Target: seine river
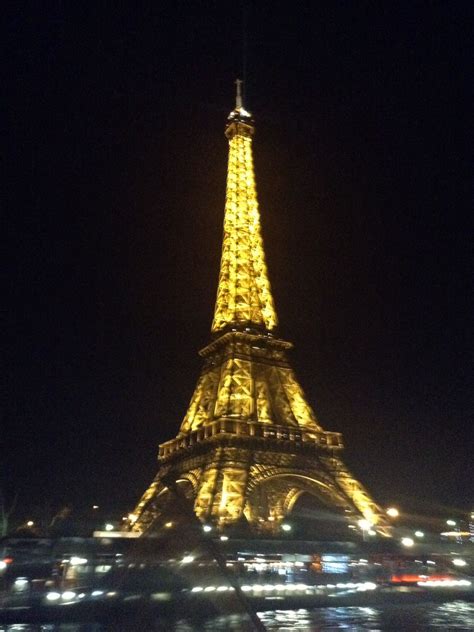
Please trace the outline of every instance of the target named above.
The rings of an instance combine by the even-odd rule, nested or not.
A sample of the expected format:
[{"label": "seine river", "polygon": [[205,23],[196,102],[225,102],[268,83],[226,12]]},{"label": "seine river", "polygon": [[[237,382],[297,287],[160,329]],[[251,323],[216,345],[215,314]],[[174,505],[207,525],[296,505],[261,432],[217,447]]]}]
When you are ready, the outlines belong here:
[{"label": "seine river", "polygon": [[[416,605],[385,605],[381,607],[346,607],[320,608],[313,610],[277,610],[258,613],[267,630],[278,630],[282,632],[304,631],[309,632],[326,632],[338,630],[356,631],[395,631],[399,632],[425,630],[463,630],[472,632],[474,628],[474,603],[463,601],[453,601],[442,603],[427,603]],[[182,621],[172,624],[158,621],[146,623],[132,620],[112,622],[108,624],[78,624],[74,623],[48,624],[0,624],[0,632],[144,632],[158,630],[169,632],[248,632],[253,629],[240,616],[234,615],[195,625]]]}]

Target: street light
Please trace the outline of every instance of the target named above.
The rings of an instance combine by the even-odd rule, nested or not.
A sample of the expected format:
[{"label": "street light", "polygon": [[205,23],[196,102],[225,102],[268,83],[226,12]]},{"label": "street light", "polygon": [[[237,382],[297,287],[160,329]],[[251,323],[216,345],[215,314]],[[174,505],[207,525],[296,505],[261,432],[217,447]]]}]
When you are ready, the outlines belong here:
[{"label": "street light", "polygon": [[398,509],[394,507],[391,507],[386,510],[387,515],[393,518],[395,518],[399,516],[399,511]]},{"label": "street light", "polygon": [[450,526],[456,526],[456,521],[455,521],[451,519],[450,519],[446,521],[446,524]]},{"label": "street light", "polygon": [[415,543],[413,539],[409,537],[403,537],[401,540],[402,545],[406,547],[410,547],[414,546],[414,542]]},{"label": "street light", "polygon": [[30,520],[28,520],[26,524],[28,528],[29,527],[33,527],[34,525],[34,521]]},{"label": "street light", "polygon": [[281,526],[281,529],[285,532],[290,532],[292,529],[291,525],[287,523],[283,523]]},{"label": "street light", "polygon": [[419,538],[423,538],[425,534],[424,533],[423,531],[418,530],[416,531],[415,531],[414,535]]}]

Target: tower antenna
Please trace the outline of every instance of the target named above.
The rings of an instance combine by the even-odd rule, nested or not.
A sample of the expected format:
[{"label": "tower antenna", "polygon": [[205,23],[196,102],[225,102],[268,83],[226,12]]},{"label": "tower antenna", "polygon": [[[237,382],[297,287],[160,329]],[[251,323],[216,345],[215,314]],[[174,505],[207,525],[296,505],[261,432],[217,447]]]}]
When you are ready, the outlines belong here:
[{"label": "tower antenna", "polygon": [[236,79],[235,84],[236,82],[236,109],[242,109],[243,107],[242,92],[242,84],[244,82],[240,79]]},{"label": "tower antenna", "polygon": [[247,3],[244,1],[242,5],[242,72],[242,76],[244,87],[246,86],[247,78]]}]

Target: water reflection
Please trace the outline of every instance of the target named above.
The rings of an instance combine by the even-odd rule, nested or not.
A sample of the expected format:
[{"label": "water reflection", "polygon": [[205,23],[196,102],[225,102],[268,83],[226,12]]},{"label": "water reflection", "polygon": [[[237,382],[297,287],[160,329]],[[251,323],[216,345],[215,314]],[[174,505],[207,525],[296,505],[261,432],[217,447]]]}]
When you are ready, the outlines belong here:
[{"label": "water reflection", "polygon": [[447,629],[445,623],[449,621],[449,629],[468,630],[474,630],[474,604],[463,601],[456,601],[442,604],[433,609],[431,617],[434,626]]},{"label": "water reflection", "polygon": [[334,630],[342,630],[380,632],[386,631],[453,630],[474,631],[474,604],[464,601],[457,601],[439,604],[387,605],[375,608],[369,607],[349,607],[321,608],[309,611],[305,610],[270,611],[259,614],[268,630],[278,630],[282,632],[289,632],[293,630],[309,632],[330,632]]},{"label": "water reflection", "polygon": [[[284,632],[331,632],[337,630],[349,630],[353,632],[417,631],[422,630],[450,630],[469,631],[474,630],[474,604],[466,601],[457,601],[438,604],[386,605],[382,607],[343,607],[289,610],[275,610],[258,613],[268,631],[277,630]],[[195,623],[183,620],[172,623],[158,620],[140,622],[136,620],[116,621],[105,624],[77,624],[73,623],[49,624],[18,624],[0,625],[0,632],[144,632],[158,630],[170,632],[252,632],[252,626],[241,614],[214,618],[206,622]]]},{"label": "water reflection", "polygon": [[99,624],[85,624],[64,623],[60,624],[20,624],[0,625],[0,632],[105,632],[106,628]]},{"label": "water reflection", "polygon": [[301,631],[316,632],[347,629],[354,630],[379,630],[380,613],[378,609],[373,608],[345,607],[336,607],[334,608],[326,608],[310,611],[305,609],[269,612],[261,613],[261,618],[268,630],[279,630],[283,632],[289,632],[296,629]]}]

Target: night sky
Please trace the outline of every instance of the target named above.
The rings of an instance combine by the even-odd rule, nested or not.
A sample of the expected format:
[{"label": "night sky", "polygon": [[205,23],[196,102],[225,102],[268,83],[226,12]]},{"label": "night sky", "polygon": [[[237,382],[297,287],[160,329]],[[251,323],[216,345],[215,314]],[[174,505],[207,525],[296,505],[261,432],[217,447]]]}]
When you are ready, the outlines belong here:
[{"label": "night sky", "polygon": [[377,500],[426,511],[460,511],[474,507],[472,420],[471,241],[468,210],[472,197],[469,120],[472,49],[472,2],[343,2],[246,5],[246,44],[242,36],[242,3],[118,3],[19,3],[3,16],[6,61],[3,84],[5,192],[7,255],[5,270],[6,325],[3,329],[6,364],[0,488],[11,499],[18,492],[20,513],[40,505],[58,507],[69,501],[76,509],[97,503],[121,514],[131,509],[156,472],[157,444],[176,435],[201,368],[197,351],[209,341],[220,259],[227,153],[224,124],[234,104],[234,81],[245,65],[246,105],[257,121],[254,151],[265,248],[282,337],[296,343],[290,359],[323,427],[345,435],[344,459]]}]

